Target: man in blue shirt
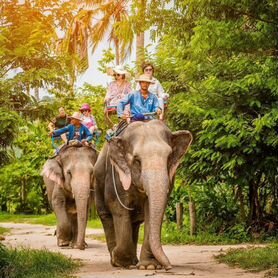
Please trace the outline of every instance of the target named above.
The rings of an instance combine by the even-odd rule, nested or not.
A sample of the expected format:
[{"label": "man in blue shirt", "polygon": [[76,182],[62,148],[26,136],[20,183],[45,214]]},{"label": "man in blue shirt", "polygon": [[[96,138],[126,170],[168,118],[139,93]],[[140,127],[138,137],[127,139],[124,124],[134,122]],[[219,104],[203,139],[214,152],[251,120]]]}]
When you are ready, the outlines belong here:
[{"label": "man in blue shirt", "polygon": [[161,114],[161,108],[159,108],[159,104],[157,96],[153,94],[148,91],[149,85],[153,82],[149,76],[143,74],[136,80],[140,85],[141,89],[139,91],[135,91],[129,94],[123,99],[119,103],[117,107],[117,113],[119,118],[126,119],[128,116],[124,114],[125,105],[130,104],[131,120],[147,120],[151,118],[148,116],[143,116],[143,114],[156,112],[158,115]]},{"label": "man in blue shirt", "polygon": [[91,140],[92,142],[93,137],[88,128],[81,123],[82,119],[80,113],[76,112],[74,112],[72,116],[69,117],[71,121],[70,124],[63,128],[50,132],[49,136],[57,136],[66,133],[68,133],[68,141],[72,140],[76,140],[81,142],[82,144],[87,145],[88,145]]}]

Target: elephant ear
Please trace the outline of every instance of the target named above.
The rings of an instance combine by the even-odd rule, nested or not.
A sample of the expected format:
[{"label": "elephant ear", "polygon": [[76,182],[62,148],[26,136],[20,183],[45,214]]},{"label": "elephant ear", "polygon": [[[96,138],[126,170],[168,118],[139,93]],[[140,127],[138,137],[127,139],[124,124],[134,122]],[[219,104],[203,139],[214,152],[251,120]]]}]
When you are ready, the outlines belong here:
[{"label": "elephant ear", "polygon": [[125,150],[122,139],[118,137],[114,137],[109,143],[109,154],[111,161],[112,165],[114,165],[119,175],[120,180],[124,189],[127,190],[130,188],[131,182],[131,172],[126,160],[125,155]]},{"label": "elephant ear", "polygon": [[171,183],[176,172],[176,170],[180,163],[180,161],[182,157],[188,150],[192,142],[193,138],[192,134],[188,131],[187,130],[184,130],[175,132],[172,133],[171,142],[172,152],[169,158],[169,175]]},{"label": "elephant ear", "polygon": [[63,187],[64,183],[64,177],[63,173],[62,168],[57,158],[53,159],[49,159],[45,164],[41,173],[42,176],[50,180]]}]

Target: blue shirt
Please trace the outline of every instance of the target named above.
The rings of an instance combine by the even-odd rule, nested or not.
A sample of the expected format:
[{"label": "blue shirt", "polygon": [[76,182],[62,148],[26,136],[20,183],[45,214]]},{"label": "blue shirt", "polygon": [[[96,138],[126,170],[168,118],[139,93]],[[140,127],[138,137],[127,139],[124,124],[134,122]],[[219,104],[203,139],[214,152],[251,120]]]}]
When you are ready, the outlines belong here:
[{"label": "blue shirt", "polygon": [[[57,130],[54,130],[53,133],[54,136],[58,136],[67,132],[68,132],[68,140],[72,140],[75,139],[76,133],[76,129],[74,125],[70,124],[65,127]],[[93,137],[88,128],[85,126],[81,124],[81,125],[78,131],[79,132],[77,140],[81,142],[84,139],[89,142],[92,141]]]},{"label": "blue shirt", "polygon": [[134,91],[128,95],[118,103],[117,110],[118,117],[122,117],[124,112],[124,109],[127,104],[130,104],[131,116],[133,116],[137,114],[143,114],[148,113],[157,112],[159,105],[157,96],[151,93],[149,93],[149,95],[145,100],[142,95],[140,91]]}]

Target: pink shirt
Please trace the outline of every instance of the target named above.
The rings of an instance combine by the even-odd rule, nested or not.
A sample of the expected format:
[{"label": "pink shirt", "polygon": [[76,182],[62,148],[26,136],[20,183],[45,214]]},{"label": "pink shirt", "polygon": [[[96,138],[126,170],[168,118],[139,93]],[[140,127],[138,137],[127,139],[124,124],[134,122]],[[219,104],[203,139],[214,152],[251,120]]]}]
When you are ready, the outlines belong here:
[{"label": "pink shirt", "polygon": [[116,81],[113,81],[109,84],[105,98],[106,103],[107,101],[107,106],[117,106],[120,100],[122,99],[128,94],[132,91],[130,82],[126,81],[125,81],[120,87]]}]

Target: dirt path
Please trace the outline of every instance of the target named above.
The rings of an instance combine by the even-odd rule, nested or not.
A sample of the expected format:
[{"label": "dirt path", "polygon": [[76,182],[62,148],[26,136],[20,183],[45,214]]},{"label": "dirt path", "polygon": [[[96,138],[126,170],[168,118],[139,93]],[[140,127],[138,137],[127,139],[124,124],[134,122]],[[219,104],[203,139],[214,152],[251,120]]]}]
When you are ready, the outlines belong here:
[{"label": "dirt path", "polygon": [[[150,271],[128,270],[119,268],[115,268],[110,265],[110,258],[105,243],[87,238],[88,247],[85,251],[69,249],[61,249],[56,246],[56,239],[53,235],[55,228],[46,226],[25,224],[4,223],[0,223],[0,226],[12,229],[10,235],[5,236],[4,244],[15,247],[25,246],[38,249],[45,248],[49,250],[62,253],[75,259],[80,259],[84,262],[84,266],[78,272],[76,277],[87,278],[99,278],[114,277],[118,278],[127,277],[137,278],[142,277],[153,276],[157,278],[178,277],[198,277],[213,278],[232,277],[236,278],[240,277],[251,278],[263,277],[263,273],[250,273],[240,269],[228,267],[224,264],[217,263],[213,256],[231,247],[240,247],[238,246],[195,246],[191,245],[177,246],[164,245],[164,249],[173,266],[172,270],[168,272],[164,270],[154,271]],[[103,233],[102,229],[87,229],[86,235],[94,235]]]}]

